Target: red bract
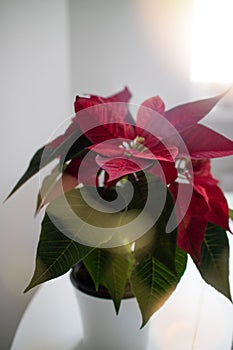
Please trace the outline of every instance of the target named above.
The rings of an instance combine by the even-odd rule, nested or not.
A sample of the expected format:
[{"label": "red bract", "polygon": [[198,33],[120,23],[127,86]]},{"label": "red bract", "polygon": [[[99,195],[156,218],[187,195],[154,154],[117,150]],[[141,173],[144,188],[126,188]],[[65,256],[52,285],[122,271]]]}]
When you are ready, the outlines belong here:
[{"label": "red bract", "polygon": [[[177,147],[179,151],[176,159],[189,157],[193,159],[212,158],[226,156],[233,154],[233,142],[225,137],[205,126],[198,124],[198,122],[206,116],[210,112],[220,99],[222,99],[228,91],[214,97],[184,104],[166,111],[163,101],[157,96],[150,98],[141,105],[148,108],[139,108],[138,121],[141,127],[140,135],[143,136],[144,132],[142,127],[149,128],[152,134],[156,134],[159,140],[170,146],[171,145]],[[158,118],[156,113],[158,113],[164,117],[164,121],[162,118]],[[184,148],[180,140],[183,141],[187,149]],[[182,138],[178,139],[177,135],[178,135]],[[146,146],[150,146],[148,142]],[[155,138],[151,141],[154,142]]]},{"label": "red bract", "polygon": [[[174,160],[178,158],[190,157],[194,159],[218,157],[228,155],[233,153],[233,142],[223,136],[204,126],[197,124],[216,104],[225,94],[224,93],[215,97],[190,103],[185,104],[166,111],[163,101],[157,96],[146,100],[139,108],[135,127],[126,120],[128,113],[126,104],[95,104],[85,101],[79,102],[78,107],[89,107],[76,115],[77,121],[82,131],[94,145],[89,148],[107,158],[105,163],[103,158],[100,165],[104,170],[108,172],[110,181],[115,179],[117,175],[117,169],[121,173],[126,175],[132,173],[132,162],[140,158],[145,160],[139,163],[143,170],[148,168],[148,159],[171,162],[174,168]],[[106,143],[102,143],[107,140],[111,140]],[[184,142],[186,149],[183,146],[182,141]],[[126,157],[131,157],[128,161]],[[135,165],[135,170],[139,168]],[[101,101],[107,101],[102,98]],[[124,166],[124,172],[121,171]]]},{"label": "red bract", "polygon": [[100,167],[106,171],[109,175],[109,181],[113,181],[117,178],[120,178],[126,175],[130,174],[146,169],[150,169],[158,160],[160,161],[172,163],[174,168],[174,160],[177,153],[176,147],[170,147],[169,151],[163,145],[159,145],[159,147],[150,150],[145,147],[141,141],[137,138],[133,140],[120,138],[118,139],[113,139],[103,143],[95,145],[94,147],[89,147],[98,154],[96,160]]},{"label": "red bract", "polygon": [[101,104],[119,102],[127,102],[129,101],[131,97],[131,93],[127,87],[126,86],[123,90],[113,95],[106,98],[99,96],[93,95],[89,95],[89,97],[83,97],[77,96],[74,104],[74,108],[76,113],[83,109],[85,109],[94,105]]},{"label": "red bract", "polygon": [[[175,169],[174,164],[174,160],[177,154],[177,147],[171,145],[166,147],[153,135],[149,132],[144,130],[142,135],[140,126],[137,126],[130,115],[127,102],[130,97],[129,91],[126,87],[123,91],[109,98],[104,98],[92,95],[88,98],[81,97],[77,97],[75,104],[76,115],[73,119],[71,125],[63,136],[55,140],[50,145],[54,145],[63,140],[76,130],[82,130],[82,134],[93,144],[88,149],[93,152],[102,156],[102,161],[100,157],[98,163],[104,170],[108,172],[108,181],[110,182],[116,179],[132,173],[138,171],[152,167],[156,161],[170,162],[169,167]],[[73,161],[77,166],[77,161],[72,160],[67,170],[68,173]],[[91,170],[89,166],[89,174],[86,176],[89,177]],[[76,166],[77,174],[80,168]],[[163,166],[166,172],[166,165]],[[174,169],[173,175],[177,172]],[[170,175],[165,178],[169,179]],[[152,118],[149,122],[153,122]]]},{"label": "red bract", "polygon": [[[233,154],[233,141],[198,123],[204,118],[226,93],[210,98],[188,103],[166,110],[164,103],[158,95],[145,101],[139,106],[136,121],[133,120],[129,111],[129,101],[131,94],[127,87],[125,89],[114,95],[107,98],[93,95],[86,97],[77,97],[75,103],[75,110],[76,114],[66,132],[51,143],[50,147],[57,147],[71,136],[78,135],[85,138],[85,146],[78,148],[85,152],[79,152],[70,157],[71,161],[67,167],[64,174],[70,174],[85,185],[93,184],[97,174],[101,170],[106,171],[105,181],[106,185],[114,184],[123,177],[141,170],[151,173],[159,177],[168,184],[174,182],[177,176],[177,170],[175,166],[175,160],[185,158],[198,159],[219,157]],[[209,172],[207,177],[194,175],[194,194],[189,211],[195,212],[199,202],[202,209],[208,203],[208,218],[223,225],[223,220],[214,212],[225,213],[225,205],[221,205],[222,211],[213,204],[215,191],[222,199],[222,194],[216,184],[210,183],[213,179]],[[187,248],[187,242],[183,245],[198,258],[202,239],[195,243],[195,248]],[[185,227],[188,227],[193,218],[186,216]],[[200,227],[206,225],[206,221],[202,215]],[[71,184],[65,183],[64,188],[70,188]],[[80,169],[82,159],[82,174],[78,176]],[[62,181],[69,181],[69,177],[65,177]],[[224,227],[226,227],[226,215],[225,215]],[[87,160],[85,154],[89,155]],[[172,184],[171,188],[177,186]],[[208,198],[205,196],[208,191]]]},{"label": "red bract", "polygon": [[85,98],[77,96],[75,103],[75,109],[76,115],[73,119],[73,122],[77,122],[84,135],[94,144],[102,142],[109,139],[122,137],[125,138],[129,135],[134,138],[134,121],[129,112],[128,106],[128,102],[131,96],[131,94],[127,87],[124,90],[116,94],[107,98],[92,95],[88,98]]},{"label": "red bract", "polygon": [[[143,130],[140,123],[140,108],[136,123],[129,123],[127,117],[128,115],[126,105],[117,103],[89,106],[88,110],[83,110],[76,115],[76,117],[82,131],[93,144],[89,149],[103,157],[98,157],[98,164],[109,174],[109,181],[113,181],[117,177],[117,172],[123,176],[154,166],[155,161],[164,161],[170,162],[174,165],[174,161],[177,155],[178,151],[177,147],[172,145],[164,145],[159,139],[155,133],[151,133],[148,128]],[[153,117],[148,116],[148,123],[152,128],[155,121]],[[152,114],[159,114],[151,110]]]},{"label": "red bract", "polygon": [[[176,202],[178,218],[183,218],[178,227],[178,245],[185,251],[198,261],[200,261],[200,256],[201,248],[208,222],[211,222],[229,231],[229,226],[228,221],[229,219],[227,202],[221,190],[218,186],[218,182],[212,175],[210,171],[210,160],[198,160],[196,161],[192,161],[193,173],[193,194],[187,211],[184,212],[185,194],[188,184],[176,183],[171,184],[170,189],[176,199],[179,185],[184,197],[177,203]],[[191,163],[188,164],[188,169],[191,169]]]},{"label": "red bract", "polygon": [[[74,105],[75,112],[77,113],[88,108],[103,104],[120,102],[118,112],[121,113],[122,121],[124,123],[127,119],[129,122],[133,122],[133,120],[130,116],[126,103],[130,100],[131,96],[129,89],[126,86],[122,91],[109,97],[105,98],[98,96],[92,95],[84,97],[77,96]],[[54,148],[58,147],[61,143],[65,141],[70,135],[78,131],[81,131],[78,120],[77,115],[72,119],[72,122],[64,134],[59,136],[48,145],[49,147]],[[100,115],[99,116],[98,122],[105,124],[107,120],[101,119]],[[108,115],[108,122],[110,122],[110,119]],[[112,120],[114,123],[114,114]],[[85,113],[86,119],[87,117],[87,113]],[[102,115],[103,119],[105,117]]]}]

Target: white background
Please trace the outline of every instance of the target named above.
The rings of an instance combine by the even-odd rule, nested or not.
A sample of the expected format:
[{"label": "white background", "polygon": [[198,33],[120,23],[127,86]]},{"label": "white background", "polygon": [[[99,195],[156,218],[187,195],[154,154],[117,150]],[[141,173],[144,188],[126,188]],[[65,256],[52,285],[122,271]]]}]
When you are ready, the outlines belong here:
[{"label": "white background", "polygon": [[[58,125],[73,112],[73,101],[76,94],[88,92],[106,95],[112,94],[127,84],[133,93],[133,103],[139,103],[148,97],[158,94],[164,99],[168,107],[184,102],[191,98],[204,97],[202,88],[199,93],[189,80],[192,1],[182,0],[173,1],[165,0],[117,0],[84,0],[0,0],[0,42],[1,46],[0,65],[0,132],[1,171],[0,192],[2,202],[25,169],[29,159],[38,148],[42,146]],[[0,268],[0,325],[0,349],[8,349],[17,325],[24,309],[33,294],[33,290],[24,296],[23,291],[29,280],[33,271],[36,246],[39,234],[41,216],[35,219],[33,217],[39,181],[37,176],[0,208],[1,221]],[[218,126],[228,133],[232,132],[231,112],[221,111],[221,121],[226,120]],[[229,160],[224,163],[226,168],[233,168]],[[215,89],[221,92],[221,86]]]}]

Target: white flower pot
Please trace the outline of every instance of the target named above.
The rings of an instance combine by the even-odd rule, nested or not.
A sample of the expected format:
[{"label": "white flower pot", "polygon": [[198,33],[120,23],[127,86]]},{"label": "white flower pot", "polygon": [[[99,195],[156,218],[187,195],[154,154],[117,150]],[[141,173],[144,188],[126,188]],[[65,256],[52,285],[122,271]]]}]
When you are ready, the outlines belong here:
[{"label": "white flower pot", "polygon": [[89,295],[85,292],[78,289],[77,284],[72,281],[75,286],[75,291],[80,309],[83,328],[83,338],[82,343],[77,350],[146,350],[149,339],[149,323],[142,329],[140,329],[141,323],[141,316],[137,302],[135,298],[131,298],[123,299],[120,308],[119,314],[117,316],[116,314],[112,300]]}]

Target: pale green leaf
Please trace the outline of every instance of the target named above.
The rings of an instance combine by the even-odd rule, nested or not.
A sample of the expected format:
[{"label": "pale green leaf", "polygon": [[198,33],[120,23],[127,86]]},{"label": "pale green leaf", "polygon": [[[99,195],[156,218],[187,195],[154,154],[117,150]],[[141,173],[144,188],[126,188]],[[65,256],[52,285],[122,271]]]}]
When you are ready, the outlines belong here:
[{"label": "pale green leaf", "polygon": [[40,209],[42,204],[44,200],[50,192],[56,182],[57,177],[61,174],[59,164],[52,172],[52,173],[46,176],[43,180],[40,191],[39,192],[37,197],[36,214],[37,214]]},{"label": "pale green leaf", "polygon": [[231,209],[229,209],[229,216],[232,221],[233,219],[233,210]]},{"label": "pale green leaf", "polygon": [[122,212],[109,212],[110,202],[100,201],[98,196],[95,192],[95,188],[90,188],[86,187],[82,189],[75,189],[55,199],[47,208],[47,213],[52,217],[56,219],[56,222],[62,232],[70,238],[75,240],[82,244],[100,248],[106,248],[117,246],[126,245],[135,239],[134,230],[129,230],[124,229],[124,225],[131,223],[134,228],[133,223],[135,219],[139,215],[140,211],[136,209]]}]

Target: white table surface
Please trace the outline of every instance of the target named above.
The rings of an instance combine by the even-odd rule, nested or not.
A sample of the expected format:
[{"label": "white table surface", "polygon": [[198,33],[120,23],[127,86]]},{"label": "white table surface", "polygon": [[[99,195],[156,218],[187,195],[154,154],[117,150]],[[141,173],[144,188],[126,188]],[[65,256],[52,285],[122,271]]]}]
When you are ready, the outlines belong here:
[{"label": "white table surface", "polygon": [[[228,300],[202,281],[193,263],[189,260],[187,269],[177,289],[166,303],[152,318],[151,322],[149,348],[146,350],[231,350],[233,330],[233,306]],[[78,304],[68,274],[49,282],[40,287],[29,304],[21,320],[14,338],[11,350],[79,350],[78,345],[82,339],[82,328]],[[233,254],[231,254],[230,261],[231,271],[230,276],[231,290],[233,290]],[[233,252],[233,236],[229,235],[231,250]]]}]

